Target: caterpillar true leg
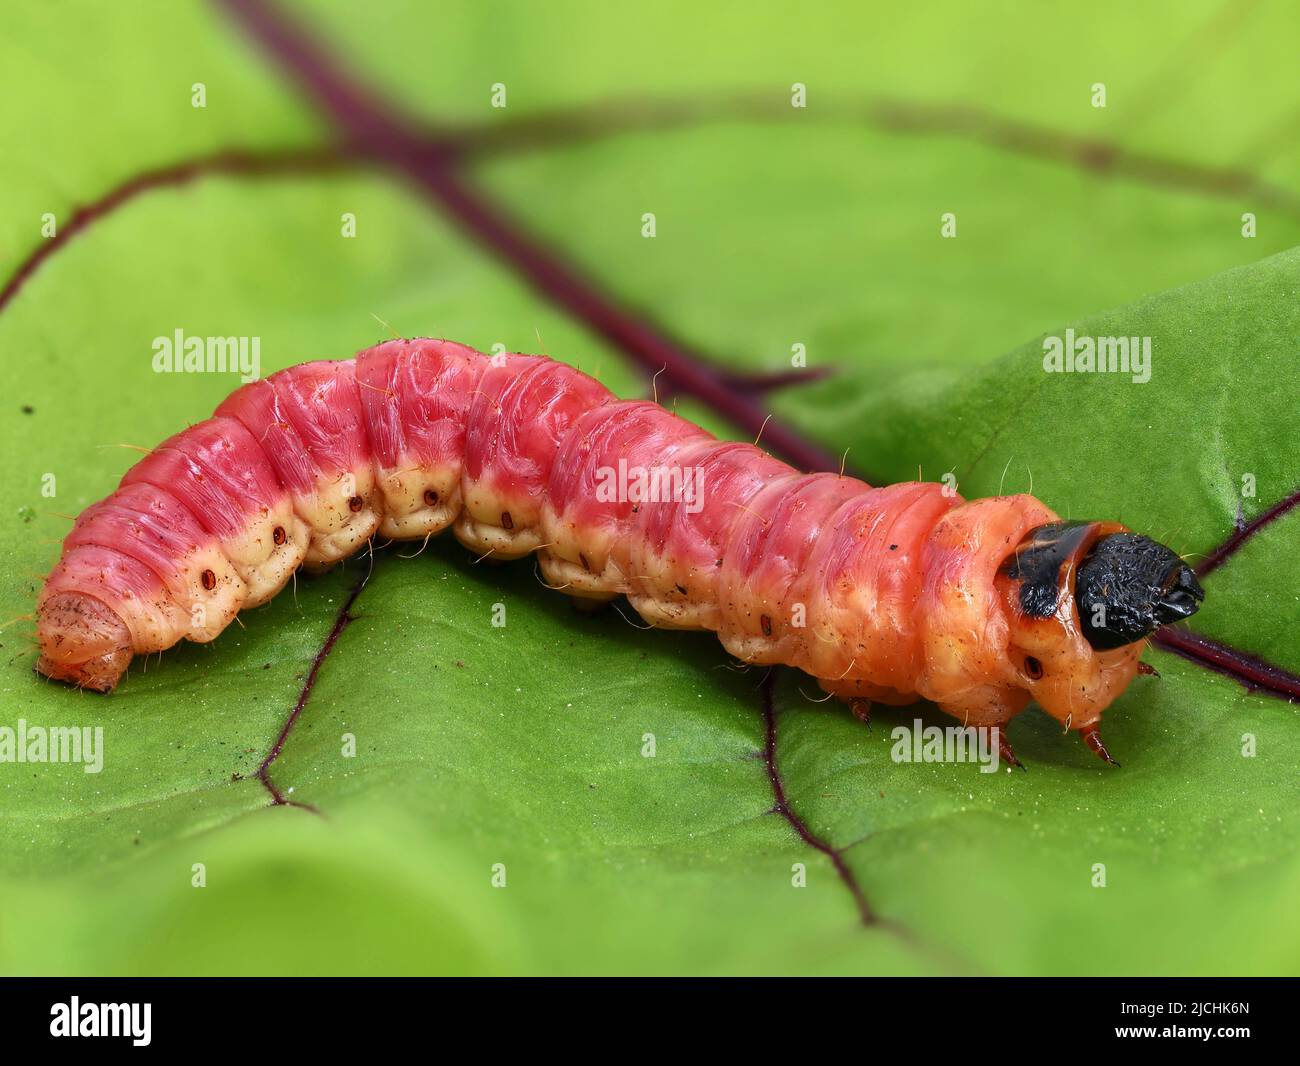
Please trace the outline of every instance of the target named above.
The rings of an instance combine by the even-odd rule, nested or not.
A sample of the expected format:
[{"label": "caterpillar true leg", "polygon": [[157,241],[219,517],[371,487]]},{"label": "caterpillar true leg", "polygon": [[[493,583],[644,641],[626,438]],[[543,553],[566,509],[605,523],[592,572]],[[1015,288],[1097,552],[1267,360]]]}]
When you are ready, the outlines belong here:
[{"label": "caterpillar true leg", "polygon": [[713,630],[736,659],[752,665],[786,664],[807,672],[869,723],[872,703],[896,705],[927,698],[968,726],[998,729],[1001,757],[1020,766],[1005,739],[1005,724],[1033,700],[1110,762],[1096,723],[1137,672],[1145,637],[1159,625],[1193,614],[1204,596],[1193,574],[1172,551],[1113,522],[1065,522],[1031,495],[965,501],[938,484],[907,483],[875,488],[841,474],[801,474],[749,444],[723,442],[653,403],[621,401],[578,370],[543,357],[483,354],[449,341],[389,341],[346,361],[305,363],[238,389],[211,418],[175,436],[131,469],[116,492],[78,517],[37,603],[38,672],[88,689],[111,691],[134,656],[163,650],[182,640],[211,641],[245,608],[269,599],[302,567],[325,568],[363,548],[375,535],[422,542],[448,528],[478,559],[498,563],[535,553],[543,582],[586,608],[623,596],[651,627]]},{"label": "caterpillar true leg", "polygon": [[1087,746],[1106,762],[1118,768],[1120,764],[1115,761],[1109,753],[1099,734],[1096,725],[1080,730],[1081,736]]},{"label": "caterpillar true leg", "polygon": [[1023,770],[1027,769],[1023,763],[1018,759],[1010,745],[1007,736],[1006,725],[1001,726],[989,727],[995,730],[999,748],[1000,759],[1009,765]]}]

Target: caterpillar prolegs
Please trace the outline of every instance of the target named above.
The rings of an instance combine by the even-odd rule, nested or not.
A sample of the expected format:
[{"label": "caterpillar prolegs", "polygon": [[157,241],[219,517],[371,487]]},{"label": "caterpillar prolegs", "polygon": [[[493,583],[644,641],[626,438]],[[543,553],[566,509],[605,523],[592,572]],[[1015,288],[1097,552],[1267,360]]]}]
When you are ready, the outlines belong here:
[{"label": "caterpillar prolegs", "polygon": [[654,627],[714,630],[730,653],[745,663],[796,666],[865,716],[871,701],[900,705],[924,697],[970,726],[1001,727],[1033,700],[1109,759],[1096,731],[1099,717],[1138,671],[1142,639],[1160,624],[1195,612],[1203,594],[1190,570],[1167,548],[1111,522],[1066,522],[1028,494],[965,501],[942,485],[917,482],[874,488],[851,477],[800,473],[752,445],[722,441],[652,402],[619,400],[593,378],[547,357],[521,355],[486,356],[461,344],[424,339],[383,343],[350,360],[307,362],[238,388],[205,420],[159,445],[125,475],[117,491],[79,516],[38,601],[39,673],[104,693],[115,687],[134,655],[161,651],[184,639],[210,642],[244,609],[271,599],[300,567],[326,569],[375,537],[420,540],[448,528],[475,553],[509,560],[536,553],[546,582],[578,599],[605,600],[621,595]]}]

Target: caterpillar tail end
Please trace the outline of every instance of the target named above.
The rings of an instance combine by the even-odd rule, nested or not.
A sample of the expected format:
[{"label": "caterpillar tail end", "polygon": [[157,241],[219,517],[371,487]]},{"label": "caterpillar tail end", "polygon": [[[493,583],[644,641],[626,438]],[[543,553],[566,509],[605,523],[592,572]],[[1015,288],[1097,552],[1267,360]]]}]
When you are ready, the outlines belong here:
[{"label": "caterpillar tail end", "polygon": [[41,675],[85,689],[106,693],[112,690],[126,671],[133,656],[131,636],[126,624],[109,608],[94,598],[73,592],[65,592],[52,596],[41,604],[38,610],[37,629],[41,652],[34,669]]}]

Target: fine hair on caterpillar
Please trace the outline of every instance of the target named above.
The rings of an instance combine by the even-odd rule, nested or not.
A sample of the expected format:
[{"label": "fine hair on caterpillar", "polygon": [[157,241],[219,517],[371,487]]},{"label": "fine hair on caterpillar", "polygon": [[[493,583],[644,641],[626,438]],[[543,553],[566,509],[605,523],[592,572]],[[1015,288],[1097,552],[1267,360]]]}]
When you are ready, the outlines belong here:
[{"label": "fine hair on caterpillar", "polygon": [[966,726],[997,733],[1002,757],[1015,765],[1002,728],[1032,700],[1111,762],[1096,730],[1102,713],[1136,675],[1146,635],[1196,610],[1204,595],[1191,570],[1169,549],[1112,521],[1066,522],[1030,494],[965,500],[950,486],[917,481],[875,488],[842,473],[799,473],[752,444],[722,441],[651,401],[621,401],[593,378],[544,356],[481,353],[452,341],[389,340],[348,360],[307,362],[237,388],[209,417],[159,445],[126,473],[116,491],[78,516],[37,602],[40,674],[104,693],[116,686],[134,656],[163,651],[181,640],[212,641],[244,610],[273,598],[301,568],[324,570],[367,546],[373,537],[421,542],[447,529],[478,557],[504,561],[534,554],[545,585],[592,604],[623,596],[650,627],[711,630],[742,664],[795,666],[869,720],[870,705],[930,700]]}]

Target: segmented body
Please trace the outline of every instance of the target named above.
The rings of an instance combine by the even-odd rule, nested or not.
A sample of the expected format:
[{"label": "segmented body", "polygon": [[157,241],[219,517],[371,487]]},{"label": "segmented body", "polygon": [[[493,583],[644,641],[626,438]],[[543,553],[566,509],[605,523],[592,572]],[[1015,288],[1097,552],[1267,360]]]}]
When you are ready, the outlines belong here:
[{"label": "segmented body", "polygon": [[[128,472],[115,493],[81,514],[39,598],[40,671],[88,687],[111,689],[133,655],[161,651],[181,640],[211,641],[243,610],[274,597],[298,567],[325,568],[362,548],[373,537],[420,540],[448,528],[472,552],[509,560],[536,552],[546,582],[572,596],[603,600],[622,594],[650,625],[714,630],[730,653],[750,664],[784,663],[812,674],[831,692],[898,703],[925,696],[973,724],[1003,723],[1027,703],[1022,667],[1008,651],[1011,625],[994,586],[999,565],[1030,530],[1057,517],[1028,495],[967,502],[938,484],[910,483],[874,488],[852,477],[800,473],[751,444],[724,442],[654,403],[620,400],[594,379],[563,363],[536,356],[488,356],[453,342],[416,340],[384,343],[346,361],[305,363],[239,388],[206,420],[164,442]],[[619,470],[661,472],[699,490],[698,499],[647,499],[619,479]]]}]

